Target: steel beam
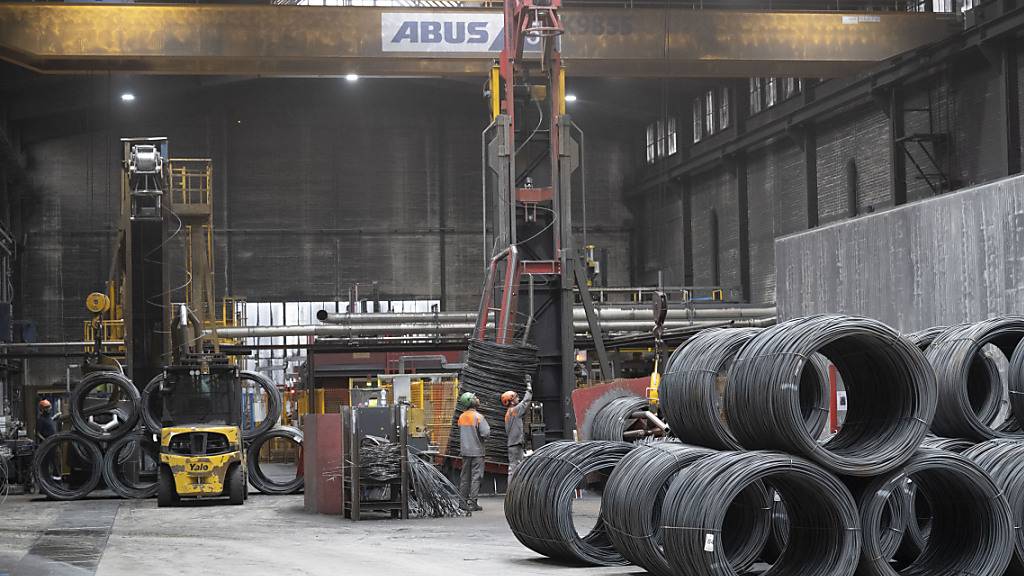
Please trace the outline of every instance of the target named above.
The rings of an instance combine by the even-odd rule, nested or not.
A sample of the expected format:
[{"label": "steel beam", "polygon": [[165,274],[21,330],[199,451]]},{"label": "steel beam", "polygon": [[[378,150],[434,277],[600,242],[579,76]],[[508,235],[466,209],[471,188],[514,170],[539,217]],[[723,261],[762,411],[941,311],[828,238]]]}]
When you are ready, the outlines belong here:
[{"label": "steel beam", "polygon": [[[391,34],[396,22],[451,22],[465,18],[487,20],[501,15],[498,9],[434,9],[188,4],[177,5],[0,3],[0,58],[45,73],[79,73],[100,70],[142,73],[294,76],[359,74],[397,76],[485,76],[496,53],[486,49],[500,46],[497,36],[500,24],[491,25],[479,52],[466,51],[466,34],[452,36],[434,43],[408,42]],[[856,72],[868,65],[954,34],[957,22],[952,15],[920,13],[755,12],[653,8],[577,7],[563,9],[566,31],[561,52],[574,76],[666,77],[728,77],[765,76],[836,77]]]}]

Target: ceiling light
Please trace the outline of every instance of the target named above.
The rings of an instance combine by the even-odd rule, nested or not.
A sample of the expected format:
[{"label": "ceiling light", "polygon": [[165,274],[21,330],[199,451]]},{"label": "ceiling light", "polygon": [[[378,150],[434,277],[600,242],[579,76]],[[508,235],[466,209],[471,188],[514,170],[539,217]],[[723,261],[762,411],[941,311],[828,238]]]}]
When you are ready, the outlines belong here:
[{"label": "ceiling light", "polygon": [[345,76],[345,79],[349,82],[354,82],[358,80],[360,78],[358,74],[350,73]]},{"label": "ceiling light", "polygon": [[565,94],[565,101],[571,103],[571,102],[575,102],[577,100],[577,96],[574,94]]},{"label": "ceiling light", "polygon": [[135,100],[135,97],[133,93],[127,92],[126,93],[122,93],[120,97],[122,101],[127,102],[131,102]]}]

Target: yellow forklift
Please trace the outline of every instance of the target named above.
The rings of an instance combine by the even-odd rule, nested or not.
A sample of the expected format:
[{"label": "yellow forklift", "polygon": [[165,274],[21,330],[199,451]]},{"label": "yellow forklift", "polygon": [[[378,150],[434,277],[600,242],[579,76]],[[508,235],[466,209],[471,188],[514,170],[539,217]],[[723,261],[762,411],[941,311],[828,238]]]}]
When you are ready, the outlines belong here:
[{"label": "yellow forklift", "polygon": [[242,504],[247,497],[246,453],[243,446],[241,385],[237,366],[229,362],[226,356],[217,353],[183,354],[176,365],[165,366],[160,387],[160,401],[162,405],[158,483],[158,507],[177,506],[185,499],[219,498],[236,505]]}]

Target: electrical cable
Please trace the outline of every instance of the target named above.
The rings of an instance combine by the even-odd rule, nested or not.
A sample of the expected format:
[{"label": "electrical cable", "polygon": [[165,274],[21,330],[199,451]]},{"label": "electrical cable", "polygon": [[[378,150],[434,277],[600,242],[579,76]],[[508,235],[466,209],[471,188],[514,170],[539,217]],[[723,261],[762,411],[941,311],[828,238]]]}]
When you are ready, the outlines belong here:
[{"label": "electrical cable", "polygon": [[742,572],[730,563],[728,531],[735,531],[726,522],[729,508],[745,489],[762,482],[777,490],[786,503],[789,522],[788,544],[775,563],[763,576],[795,575],[806,576],[851,576],[855,571],[861,546],[860,525],[856,505],[846,486],[835,476],[807,460],[786,454],[763,452],[722,452],[700,459],[676,475],[668,486],[661,514],[666,556],[674,574],[690,576],[731,576]]},{"label": "electrical cable", "polygon": [[[88,374],[73,389],[69,399],[71,420],[74,428],[84,436],[94,441],[111,441],[121,437],[134,430],[140,416],[141,401],[138,389],[127,377],[117,372],[103,371]],[[97,399],[90,395],[96,389],[105,386],[112,386],[109,396],[99,399],[104,403],[96,404]],[[96,417],[106,418],[106,422],[98,422]]]},{"label": "electrical cable", "polygon": [[1024,438],[1024,432],[1020,431],[1012,412],[1007,421],[997,425],[994,421],[1001,407],[1004,390],[1002,379],[977,360],[985,355],[984,348],[990,344],[996,347],[1012,362],[1013,353],[1024,338],[1024,316],[987,319],[977,323],[954,326],[943,332],[929,345],[925,354],[935,371],[938,394],[938,402],[932,427],[934,434],[954,438],[960,437],[982,441],[1002,437]]},{"label": "electrical cable", "polygon": [[634,425],[637,419],[633,416],[634,412],[649,410],[649,400],[638,396],[625,396],[613,400],[596,412],[592,420],[592,426],[589,440],[625,441],[624,433]]},{"label": "electrical cable", "polygon": [[[108,446],[103,457],[102,476],[107,487],[120,497],[131,499],[143,499],[155,496],[158,490],[157,469],[159,462],[159,450],[149,437],[141,433],[134,433],[123,437]],[[140,465],[136,470],[126,471],[124,466],[134,464]],[[142,480],[143,475],[152,476],[149,481]],[[150,465],[147,470],[146,462],[147,458]]]},{"label": "electrical cable", "polygon": [[[710,449],[669,442],[657,442],[638,447],[624,457],[614,469],[604,489],[602,499],[602,516],[608,537],[617,550],[627,559],[657,576],[676,576],[664,555],[664,534],[660,527],[663,499],[667,485],[674,476],[694,462],[718,453]],[[744,571],[753,564],[768,538],[770,498],[763,484],[757,481],[742,491],[726,512],[724,537],[728,538],[725,544],[727,559],[736,571]]]},{"label": "electrical cable", "polygon": [[634,446],[628,443],[603,441],[571,442],[560,441],[545,445],[526,458],[509,481],[504,506],[506,520],[515,537],[525,546],[545,556],[571,563],[605,566],[624,565],[628,563],[611,543],[603,520],[604,514],[599,514],[596,523],[586,535],[580,535],[574,526],[572,512],[576,491],[586,482],[593,482],[599,477],[606,476]]},{"label": "electrical cable", "polygon": [[971,460],[987,472],[1006,498],[1013,516],[1014,538],[1014,553],[1008,574],[1019,575],[1024,573],[1024,508],[1024,443],[1016,440],[998,439],[985,442],[972,447],[961,454]]},{"label": "electrical cable", "polygon": [[[57,500],[75,500],[83,498],[95,489],[102,477],[103,455],[99,445],[86,437],[76,432],[61,432],[48,437],[37,447],[33,462],[36,484],[49,498]],[[65,485],[62,467],[66,464],[70,469],[71,478],[84,474],[86,478],[76,486]],[[62,459],[59,450],[67,443],[73,449],[65,451]]]},{"label": "electrical cable", "polygon": [[[469,344],[465,365],[460,373],[459,394],[469,392],[474,394],[480,402],[478,411],[488,422],[491,432],[484,444],[488,460],[498,462],[507,462],[507,437],[504,425],[505,407],[501,405],[500,397],[503,392],[510,390],[517,392],[521,396],[525,394],[525,375],[535,376],[539,365],[536,346],[517,344],[501,344],[491,341],[472,339]],[[460,442],[457,420],[462,411],[458,406],[453,416],[447,454],[459,454]]]},{"label": "electrical cable", "polygon": [[[927,432],[935,410],[934,373],[920,351],[888,326],[871,319],[837,315],[820,315],[791,320],[765,329],[751,339],[738,353],[728,373],[729,385],[725,391],[725,407],[731,430],[741,445],[750,449],[776,449],[808,457],[833,472],[854,476],[874,476],[897,468],[915,452]],[[823,355],[836,366],[850,400],[844,423],[840,431],[822,444],[808,430],[798,382],[806,365],[815,353]]]},{"label": "electrical cable", "polygon": [[[999,488],[982,468],[965,456],[942,450],[926,448],[914,454],[902,469],[889,472],[870,481],[859,498],[859,503],[863,543],[858,574],[865,576],[922,576],[964,574],[979,576],[1000,576],[1004,574],[1013,553],[1015,536],[1010,506]],[[931,495],[933,517],[927,542],[917,558],[897,572],[883,551],[882,513],[893,493],[900,492],[908,477],[912,479],[917,489]]]},{"label": "electrical cable", "polygon": [[[254,438],[248,448],[247,457],[248,480],[251,485],[261,493],[274,495],[291,494],[297,493],[304,489],[304,478],[303,471],[297,467],[302,460],[303,443],[304,435],[299,429],[288,426],[277,426],[269,431]],[[291,442],[297,448],[296,471],[294,478],[284,481],[278,480],[267,475],[263,468],[263,464],[260,457],[263,446],[272,439],[282,439]]]}]

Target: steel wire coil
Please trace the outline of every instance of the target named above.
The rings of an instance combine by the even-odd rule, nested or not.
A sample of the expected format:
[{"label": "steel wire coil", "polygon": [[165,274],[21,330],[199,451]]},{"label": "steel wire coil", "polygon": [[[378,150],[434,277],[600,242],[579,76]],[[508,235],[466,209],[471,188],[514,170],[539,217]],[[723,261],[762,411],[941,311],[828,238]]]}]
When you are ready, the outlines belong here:
[{"label": "steel wire coil", "polygon": [[904,335],[910,342],[916,346],[923,352],[925,351],[936,338],[949,328],[948,326],[936,326],[910,333]]},{"label": "steel wire coil", "polygon": [[676,475],[669,485],[663,502],[662,515],[666,556],[675,574],[690,576],[728,576],[740,573],[730,562],[725,520],[731,503],[747,488],[757,483],[773,486],[787,504],[787,515],[790,522],[788,543],[774,564],[763,576],[849,576],[854,573],[861,544],[857,507],[848,490],[837,477],[806,459],[776,452],[755,451],[751,452],[723,452],[701,459]]},{"label": "steel wire coil", "polygon": [[922,441],[921,448],[931,448],[950,451],[956,453],[961,453],[977,444],[974,440],[959,438],[945,438],[932,435],[927,435]]},{"label": "steel wire coil", "polygon": [[244,440],[251,440],[267,433],[277,425],[283,410],[283,400],[281,392],[273,381],[264,375],[253,371],[239,370],[239,378],[241,382],[249,381],[254,383],[266,393],[267,404],[265,417],[259,423],[255,423],[251,426],[242,425],[242,435]]},{"label": "steel wire coil", "polygon": [[287,426],[277,426],[266,433],[254,438],[248,448],[247,458],[248,482],[261,493],[274,495],[291,494],[297,493],[304,489],[304,477],[302,471],[297,469],[294,478],[286,480],[279,480],[268,475],[264,469],[260,457],[263,446],[272,439],[284,439],[296,445],[298,453],[297,462],[302,462],[302,455],[304,437],[302,432],[296,428]]},{"label": "steel wire coil", "polygon": [[[665,557],[660,518],[664,492],[672,477],[694,462],[718,453],[710,449],[675,443],[663,442],[639,447],[625,456],[615,468],[608,480],[602,498],[602,515],[610,541],[625,558],[658,576],[674,576],[674,572]],[[740,493],[726,514],[724,537],[729,538],[725,545],[730,564],[738,571],[745,570],[755,562],[768,537],[770,498],[762,483],[754,483]]]},{"label": "steel wire coil", "polygon": [[[84,436],[95,441],[113,441],[133,431],[140,416],[141,405],[139,391],[131,381],[121,373],[110,371],[88,373],[73,389],[69,399],[71,410],[71,420],[74,428]],[[110,388],[97,396],[94,392],[104,388]]]},{"label": "steel wire coil", "polygon": [[[863,542],[857,574],[861,576],[927,576],[965,574],[976,576],[1001,576],[1009,565],[1014,546],[1014,530],[1010,506],[999,488],[982,468],[965,456],[942,450],[926,448],[916,453],[901,469],[879,476],[868,483],[859,500]],[[883,553],[881,517],[891,494],[901,491],[907,477],[911,478],[919,490],[935,496],[930,498],[933,509],[932,528],[920,555],[898,571]]]},{"label": "steel wire coil", "polygon": [[[475,339],[470,341],[465,366],[461,371],[459,382],[459,394],[470,392],[476,395],[481,404],[477,411],[489,422],[491,432],[484,444],[488,461],[507,462],[507,438],[504,422],[506,407],[501,405],[500,397],[503,392],[513,390],[521,395],[525,393],[525,375],[535,375],[538,365],[537,348],[531,345],[505,344]],[[457,420],[462,411],[458,407],[453,416],[448,447],[448,454],[459,454],[460,442]]]},{"label": "steel wire coil", "polygon": [[[726,388],[725,405],[730,427],[740,444],[750,449],[776,449],[805,456],[836,473],[853,476],[873,476],[897,468],[914,453],[927,431],[932,419],[936,404],[934,373],[921,352],[889,327],[875,320],[837,315],[820,315],[788,321],[766,329],[755,336],[740,350],[729,371],[730,385]],[[819,445],[817,436],[808,431],[799,391],[799,378],[814,353],[820,353],[835,365],[842,378],[848,398],[848,407],[843,427],[825,443]]]},{"label": "steel wire coil", "polygon": [[572,515],[573,501],[576,489],[586,480],[592,480],[595,475],[607,475],[634,446],[628,443],[607,441],[567,442],[561,441],[545,445],[526,458],[510,481],[506,492],[504,509],[507,522],[515,537],[525,546],[545,556],[570,563],[606,566],[623,565],[628,563],[611,543],[601,513],[590,532],[581,536],[574,526]]},{"label": "steel wire coil", "polygon": [[158,435],[162,427],[161,416],[163,410],[160,392],[164,377],[163,373],[159,373],[150,380],[142,389],[140,405],[141,418],[146,430]]},{"label": "steel wire coil", "polygon": [[1024,339],[1017,346],[1010,358],[1009,365],[1007,369],[1007,378],[1009,402],[1014,415],[1018,418],[1018,423],[1024,419]]},{"label": "steel wire coil", "polygon": [[[141,433],[134,433],[123,437],[108,446],[103,456],[102,469],[102,477],[107,487],[120,497],[131,499],[143,499],[155,496],[158,490],[157,469],[159,462],[159,449],[152,439]],[[131,473],[125,470],[126,464],[138,467]],[[143,477],[148,476],[148,480]]]},{"label": "steel wire coil", "polygon": [[982,441],[1002,437],[1024,437],[1012,414],[1007,421],[997,426],[994,421],[1000,410],[1005,386],[998,374],[985,360],[985,346],[994,345],[1012,362],[1013,352],[1024,337],[1024,317],[1015,316],[989,319],[981,322],[950,327],[935,339],[924,352],[936,375],[938,401],[932,428],[936,435],[948,437],[961,437]]},{"label": "steel wire coil", "polygon": [[[49,498],[57,500],[75,500],[83,498],[95,489],[102,477],[103,455],[98,444],[77,432],[61,432],[48,437],[37,447],[33,461],[36,484]],[[66,476],[84,475],[84,480],[76,486],[64,481]],[[71,449],[62,454],[60,451],[66,443]],[[70,470],[70,474],[63,474],[65,464]]]},{"label": "steel wire coil", "polygon": [[1013,515],[1015,536],[1014,540],[1014,554],[1008,574],[1018,576],[1024,574],[1024,520],[1024,442],[1017,440],[998,439],[987,441],[970,448],[961,454],[971,460],[985,470],[1006,497]]},{"label": "steel wire coil", "polygon": [[[728,384],[727,371],[738,351],[762,330],[758,328],[739,328],[735,329],[710,329],[702,331],[673,353],[659,388],[659,397],[662,409],[675,435],[687,443],[723,450],[741,450],[742,447],[728,427],[722,397]],[[827,362],[819,355],[815,355],[815,360],[807,364],[801,374],[799,389],[801,409],[808,432],[818,437],[828,421]]]},{"label": "steel wire coil", "polygon": [[624,441],[624,433],[635,423],[636,419],[632,414],[649,409],[649,400],[638,396],[625,396],[611,401],[604,406],[594,415],[589,439],[596,440]]}]

